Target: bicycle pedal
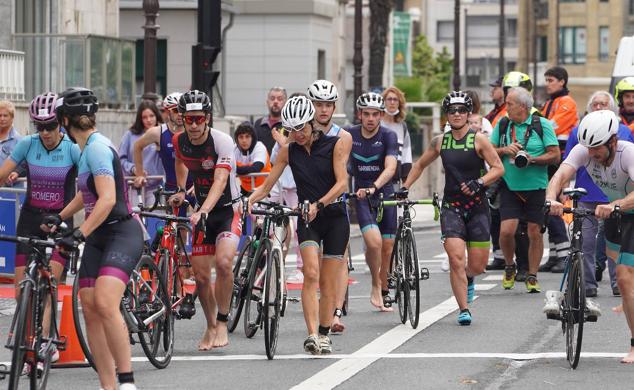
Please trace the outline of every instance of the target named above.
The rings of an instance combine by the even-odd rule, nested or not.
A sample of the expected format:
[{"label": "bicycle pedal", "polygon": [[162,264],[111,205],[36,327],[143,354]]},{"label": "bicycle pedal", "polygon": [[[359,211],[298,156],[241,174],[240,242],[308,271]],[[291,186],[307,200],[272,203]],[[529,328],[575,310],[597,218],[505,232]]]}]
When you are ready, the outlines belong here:
[{"label": "bicycle pedal", "polygon": [[423,267],[420,271],[420,280],[428,280],[430,276],[429,270],[427,268]]},{"label": "bicycle pedal", "polygon": [[396,287],[396,283],[394,279],[390,278],[388,280],[388,289],[395,289]]},{"label": "bicycle pedal", "polygon": [[597,322],[598,320],[598,316],[594,315],[586,315],[585,320],[587,322]]},{"label": "bicycle pedal", "polygon": [[551,313],[547,313],[546,315],[547,319],[554,320],[561,320],[561,316],[558,314]]},{"label": "bicycle pedal", "polygon": [[58,340],[54,340],[53,342],[56,346],[59,351],[65,351],[66,349],[67,341],[67,337],[63,335],[61,335]]},{"label": "bicycle pedal", "polygon": [[288,301],[292,302],[297,303],[301,302],[301,298],[296,296],[291,296],[293,297],[287,297],[287,301]]}]

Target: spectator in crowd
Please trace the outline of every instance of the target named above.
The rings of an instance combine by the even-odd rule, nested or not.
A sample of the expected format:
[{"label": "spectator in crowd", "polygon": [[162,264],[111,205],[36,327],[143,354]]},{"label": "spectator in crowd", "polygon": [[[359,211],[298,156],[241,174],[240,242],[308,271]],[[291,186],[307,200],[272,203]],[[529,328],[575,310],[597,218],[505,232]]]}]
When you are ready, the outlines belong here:
[{"label": "spectator in crowd", "polygon": [[255,121],[254,126],[255,132],[258,140],[264,144],[270,156],[275,145],[284,139],[280,136],[283,129],[281,119],[281,111],[287,99],[287,91],[282,87],[273,87],[268,91],[267,98],[268,116],[261,117]]},{"label": "spectator in crowd", "polygon": [[489,83],[490,88],[491,86],[490,95],[492,100],[494,104],[494,108],[485,116],[492,126],[496,125],[500,118],[506,115],[506,108],[504,91],[502,87],[503,76],[501,76]]},{"label": "spectator in crowd", "polygon": [[[135,176],[139,175],[148,176],[163,176],[165,173],[158,153],[155,145],[150,145],[143,149],[143,164],[144,172],[136,172],[134,160],[134,143],[149,129],[156,126],[161,123],[162,119],[161,115],[155,103],[149,100],[144,100],[139,105],[134,123],[124,135],[121,141],[118,152],[120,157],[122,168],[126,176]],[[154,196],[152,192],[162,183],[162,179],[156,179],[152,180],[148,180],[145,189],[145,195],[143,201],[145,205],[152,205],[154,202]],[[132,197],[128,200],[134,204],[137,200]],[[141,187],[137,187],[139,192]]]},{"label": "spectator in crowd", "polygon": [[525,88],[513,87],[507,93],[506,101],[508,116],[508,125],[501,129],[499,122],[494,129],[491,140],[503,162],[505,171],[500,187],[500,216],[501,220],[500,241],[506,264],[503,280],[503,288],[512,289],[515,283],[516,266],[513,260],[516,245],[515,236],[520,218],[526,220],[528,225],[529,253],[528,275],[525,282],[528,293],[540,293],[537,273],[543,250],[543,237],[541,231],[543,220],[543,206],[545,199],[545,192],[548,182],[547,166],[558,162],[560,158],[558,143],[549,121],[540,117],[534,117],[540,121],[542,135],[533,126],[534,116],[530,114],[533,106],[533,98]]},{"label": "spectator in crowd", "polygon": [[[599,220],[594,217],[588,217],[583,220],[582,236],[585,267],[585,285],[587,297],[597,297],[598,282],[602,279],[602,274],[608,262],[612,294],[619,297],[620,293],[616,279],[616,264],[612,259],[608,259],[605,252],[605,233],[603,227],[603,220]],[[594,210],[597,205],[609,203],[606,196],[594,183],[585,168],[581,167],[576,174],[575,187],[581,187],[587,190],[588,194],[580,199],[579,207]],[[595,91],[588,101],[587,108],[588,113],[600,110],[610,110],[617,113],[617,108],[613,97],[606,91]],[[565,150],[564,159],[568,155],[574,146],[578,144],[577,132],[579,128],[575,127],[570,134]],[[620,124],[617,135],[618,139],[634,142],[634,137],[627,126]]]},{"label": "spectator in crowd", "polygon": [[[236,175],[241,176],[256,173],[268,173],[271,169],[271,165],[269,160],[269,156],[263,143],[258,141],[252,124],[248,122],[244,122],[237,127],[234,135],[234,139],[236,144],[234,153],[236,164]],[[258,187],[263,184],[266,178],[265,176],[252,178],[250,177],[240,177],[242,194],[247,197]]]},{"label": "spectator in crowd", "polygon": [[380,122],[382,126],[394,131],[397,135],[398,145],[397,171],[394,177],[394,181],[397,186],[396,188],[400,188],[400,182],[406,179],[412,166],[412,155],[410,134],[405,120],[406,116],[406,101],[403,92],[395,86],[391,86],[384,91],[382,95],[385,103],[385,114]]},{"label": "spectator in crowd", "polygon": [[[474,116],[473,122],[477,127],[479,124],[479,129],[472,127],[471,128],[475,130],[480,131],[489,138],[492,132],[493,128],[490,121],[486,117],[482,117],[481,112],[481,104],[479,96],[476,92],[471,90],[467,90],[466,92],[468,96],[472,98],[473,104],[473,111],[470,115],[468,120],[471,125],[471,117]],[[479,119],[476,118],[479,117]]]},{"label": "spectator in crowd", "polygon": [[[15,146],[22,137],[22,135],[14,128],[13,124],[15,113],[15,107],[13,103],[7,100],[0,100],[0,166],[10,156]],[[18,174],[10,174],[6,184],[11,184],[11,182],[19,176],[25,176],[26,172],[26,169],[24,164],[17,166],[15,172]]]},{"label": "spectator in crowd", "polygon": [[[549,98],[544,105],[541,111],[542,115],[550,120],[557,137],[562,153],[566,148],[566,143],[573,128],[577,125],[578,121],[577,105],[573,98],[569,95],[569,91],[567,87],[568,78],[568,74],[565,68],[559,66],[555,66],[547,70],[544,74],[546,92]],[[556,170],[555,166],[552,167]]]},{"label": "spectator in crowd", "polygon": [[615,98],[618,104],[620,117],[623,123],[628,126],[631,131],[634,132],[634,77],[626,77],[617,83],[615,90]]},{"label": "spectator in crowd", "polygon": [[[483,119],[482,115],[474,113],[473,113],[469,115],[468,122],[469,127],[477,132],[483,132]],[[488,137],[490,136],[490,132],[489,134],[482,133],[484,134]]]}]

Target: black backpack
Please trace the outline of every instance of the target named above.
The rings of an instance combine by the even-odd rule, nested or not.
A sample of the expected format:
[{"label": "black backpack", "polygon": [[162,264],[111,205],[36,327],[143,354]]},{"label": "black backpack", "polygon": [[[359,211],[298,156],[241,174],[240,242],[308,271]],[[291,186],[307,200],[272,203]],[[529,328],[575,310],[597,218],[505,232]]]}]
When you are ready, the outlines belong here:
[{"label": "black backpack", "polygon": [[[535,131],[543,142],[543,130],[540,119],[542,117],[536,113],[533,113],[531,123],[527,130],[525,138],[528,140],[532,131]],[[507,137],[508,127],[510,120],[507,115],[500,119],[499,123],[500,139],[500,146],[507,144]],[[502,135],[502,129],[504,129],[504,133]]]}]

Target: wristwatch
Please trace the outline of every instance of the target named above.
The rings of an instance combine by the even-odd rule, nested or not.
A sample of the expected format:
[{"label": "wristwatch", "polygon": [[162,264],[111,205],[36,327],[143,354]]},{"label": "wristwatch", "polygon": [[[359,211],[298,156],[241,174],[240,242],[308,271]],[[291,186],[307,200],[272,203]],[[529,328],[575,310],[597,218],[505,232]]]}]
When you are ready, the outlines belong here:
[{"label": "wristwatch", "polygon": [[319,201],[316,206],[317,206],[318,211],[320,211],[324,209],[325,205],[324,206],[323,202]]},{"label": "wristwatch", "polygon": [[477,182],[480,186],[484,186],[484,182],[482,178],[479,178],[478,177]]},{"label": "wristwatch", "polygon": [[178,188],[177,186],[177,190],[176,193],[186,193],[186,189],[183,188],[179,186]]}]

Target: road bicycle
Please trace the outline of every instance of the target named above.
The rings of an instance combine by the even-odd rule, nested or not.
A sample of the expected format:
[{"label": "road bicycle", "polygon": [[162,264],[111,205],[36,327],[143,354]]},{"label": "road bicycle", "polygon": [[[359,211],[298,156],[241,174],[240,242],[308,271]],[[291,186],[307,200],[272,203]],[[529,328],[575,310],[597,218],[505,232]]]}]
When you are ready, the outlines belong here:
[{"label": "road bicycle", "polygon": [[258,239],[252,242],[256,249],[248,272],[247,289],[245,300],[244,328],[246,336],[250,338],[254,336],[258,328],[264,328],[265,349],[268,359],[273,359],[276,351],[279,329],[279,319],[284,316],[288,300],[299,302],[298,298],[292,299],[287,296],[286,282],[284,274],[284,258],[282,249],[290,216],[300,216],[304,221],[308,221],[308,202],[304,202],[298,211],[279,204],[261,201],[257,205],[266,209],[253,209],[250,214],[264,216],[261,233]]},{"label": "road bicycle", "polygon": [[[566,259],[566,265],[562,278],[559,291],[546,291],[547,303],[544,309],[548,319],[559,320],[562,325],[562,330],[565,336],[567,361],[572,369],[576,369],[579,362],[582,345],[584,322],[596,322],[598,318],[598,307],[594,310],[589,310],[589,306],[597,304],[587,301],[585,293],[584,263],[582,245],[582,226],[584,218],[595,216],[595,211],[578,207],[578,200],[588,193],[584,188],[569,188],[563,190],[563,195],[571,197],[573,203],[572,207],[563,207],[563,213],[573,215],[570,251]],[[543,234],[548,223],[548,218],[550,210],[550,202],[546,201],[544,209],[545,213],[544,224],[541,229]],[[617,219],[617,224],[620,230],[620,208],[616,206],[612,216]]]},{"label": "road bicycle", "polygon": [[392,200],[383,200],[381,195],[379,203],[379,210],[377,216],[379,222],[383,215],[383,207],[398,207],[403,208],[403,215],[398,218],[398,224],[388,272],[388,288],[395,290],[394,299],[398,304],[400,320],[404,325],[409,317],[411,327],[416,329],[419,323],[420,307],[420,281],[429,279],[429,269],[419,266],[416,244],[412,228],[412,209],[414,205],[432,205],[434,209],[434,220],[438,221],[440,206],[438,194],[434,193],[432,199],[410,200],[405,197]]},{"label": "road bicycle", "polygon": [[[30,249],[24,278],[19,284],[19,300],[9,329],[7,341],[5,347],[12,350],[12,357],[9,372],[9,390],[18,389],[23,370],[28,373],[29,385],[30,389],[45,389],[52,362],[52,356],[56,350],[64,351],[66,344],[66,337],[59,335],[57,324],[57,306],[58,286],[50,265],[50,255],[58,240],[62,237],[62,232],[67,229],[62,228],[52,239],[46,240],[30,237],[0,235],[0,240],[28,245]],[[76,262],[77,247],[69,253],[69,259],[72,265]],[[43,327],[47,319],[47,330]]]}]

